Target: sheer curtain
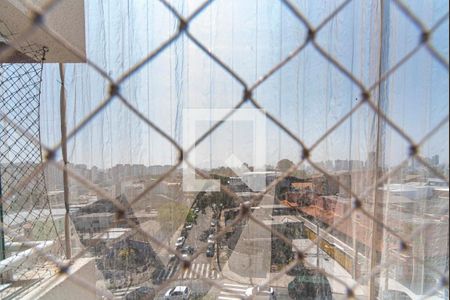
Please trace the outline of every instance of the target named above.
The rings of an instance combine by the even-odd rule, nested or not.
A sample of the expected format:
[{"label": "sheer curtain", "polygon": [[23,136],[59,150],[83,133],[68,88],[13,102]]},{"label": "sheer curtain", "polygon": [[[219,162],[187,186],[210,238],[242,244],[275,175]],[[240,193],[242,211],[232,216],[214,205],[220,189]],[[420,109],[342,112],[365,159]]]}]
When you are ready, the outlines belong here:
[{"label": "sheer curtain", "polygon": [[[358,211],[341,223],[354,198],[341,187],[331,196],[339,198],[328,226],[340,223],[332,232],[344,250],[345,259],[336,259],[341,267],[325,271],[332,273],[344,268],[352,282],[361,283],[360,294],[372,296],[391,290],[403,291],[410,295],[424,295],[439,284],[439,272],[448,273],[448,186],[438,191],[429,186],[435,176],[418,161],[409,157],[410,145],[399,133],[362,100],[361,89],[310,44],[254,91],[255,99],[308,146],[312,145],[354,108],[354,113],[322,140],[310,154],[316,165],[347,186],[362,199],[364,209],[411,244],[404,252],[396,236]],[[374,85],[370,101],[417,143],[448,116],[448,71],[423,47],[379,84],[375,84],[417,46],[422,33],[393,1],[351,1],[317,32],[316,42],[366,87]],[[185,36],[181,36],[164,51],[125,81],[120,92],[134,107],[180,144],[183,140],[182,131],[183,110],[188,108],[231,109],[242,99],[243,87]],[[232,1],[214,2],[190,24],[189,31],[250,85],[263,76],[304,42],[309,31],[281,1]],[[158,1],[86,1],[87,57],[116,78],[177,32],[177,19]],[[177,162],[177,151],[168,141],[142,121],[118,100],[114,100],[68,143],[69,161],[75,165],[85,165],[86,169],[108,170],[118,165],[168,166]],[[68,130],[73,128],[107,96],[106,81],[86,64],[67,64],[66,69],[66,85],[68,105]],[[253,163],[244,148],[253,143],[237,122],[219,128],[198,146],[199,168],[219,168],[230,154],[239,153],[243,162]],[[44,65],[41,122],[43,143],[54,144],[59,140],[59,91],[57,66]],[[302,148],[274,123],[267,120],[267,165],[275,166],[283,158],[298,162],[302,156]],[[448,176],[448,120],[421,147],[421,155]],[[313,26],[317,26],[341,5],[336,1],[298,1],[292,1]],[[429,29],[449,10],[446,1],[411,1],[407,4]],[[434,32],[431,43],[448,58],[448,19]],[[185,17],[196,10],[202,1],[173,1],[174,7]],[[321,173],[307,162],[298,167],[310,178]],[[59,183],[49,180],[49,189],[56,188]],[[214,122],[210,123],[199,131],[206,131]],[[82,192],[78,191],[72,194],[75,200]],[[251,108],[248,102],[242,108]]]}]

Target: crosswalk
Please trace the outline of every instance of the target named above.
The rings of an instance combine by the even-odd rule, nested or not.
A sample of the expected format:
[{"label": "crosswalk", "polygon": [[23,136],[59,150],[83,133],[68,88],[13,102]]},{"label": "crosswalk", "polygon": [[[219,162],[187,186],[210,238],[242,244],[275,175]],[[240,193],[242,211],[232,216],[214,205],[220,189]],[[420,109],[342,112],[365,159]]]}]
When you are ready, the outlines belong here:
[{"label": "crosswalk", "polygon": [[215,270],[211,269],[209,263],[193,263],[190,269],[184,270],[179,271],[180,266],[179,264],[175,264],[171,266],[167,269],[163,269],[156,275],[155,283],[159,284],[173,277],[178,272],[177,280],[192,280],[197,279],[208,278],[213,280],[221,278],[221,274]]},{"label": "crosswalk", "polygon": [[249,286],[239,284],[229,283],[224,283],[223,286],[223,290],[221,290],[217,299],[224,300],[238,300],[245,299],[245,293]]},{"label": "crosswalk", "polygon": [[178,279],[183,280],[195,279],[208,278],[215,280],[221,278],[220,273],[215,270],[211,269],[209,263],[195,263],[191,265],[191,268],[180,272]]},{"label": "crosswalk", "polygon": [[179,265],[178,264],[174,264],[170,266],[169,265],[168,269],[161,269],[161,271],[157,274],[155,282],[160,283],[169,279],[176,273],[179,267]]},{"label": "crosswalk", "polygon": [[129,287],[117,289],[113,290],[112,292],[114,299],[124,299],[127,294],[132,292],[133,291],[139,288],[139,286],[135,286],[133,287]]}]

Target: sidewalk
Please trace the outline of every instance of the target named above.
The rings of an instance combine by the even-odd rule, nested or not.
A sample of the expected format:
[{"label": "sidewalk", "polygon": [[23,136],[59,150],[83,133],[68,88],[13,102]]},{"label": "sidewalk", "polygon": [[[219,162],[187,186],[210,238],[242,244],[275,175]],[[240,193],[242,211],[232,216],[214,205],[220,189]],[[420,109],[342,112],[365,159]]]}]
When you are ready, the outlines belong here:
[{"label": "sidewalk", "polygon": [[[230,270],[227,262],[222,268],[222,275],[224,279],[227,279],[233,282],[242,284],[255,285],[262,284],[271,278],[280,277],[271,282],[270,286],[287,288],[288,284],[295,278],[286,274],[274,273],[269,273],[268,271],[266,278],[250,278],[241,276]],[[335,261],[329,257],[323,252],[320,256],[320,265],[326,272],[331,274],[346,283],[350,287],[354,286],[356,282],[352,278],[350,274],[341,266]],[[346,287],[336,280],[332,278],[328,277],[333,295],[339,298],[342,296],[346,298]],[[366,293],[366,287],[360,285],[355,291],[355,295],[358,297],[363,297]],[[309,264],[315,264],[316,258],[314,257],[308,257],[307,260]]]}]

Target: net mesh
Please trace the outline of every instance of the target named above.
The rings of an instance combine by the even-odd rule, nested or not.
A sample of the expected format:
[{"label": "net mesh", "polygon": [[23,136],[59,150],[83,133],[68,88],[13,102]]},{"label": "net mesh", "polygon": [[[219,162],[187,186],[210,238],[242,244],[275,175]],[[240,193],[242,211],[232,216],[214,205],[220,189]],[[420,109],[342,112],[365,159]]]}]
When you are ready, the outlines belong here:
[{"label": "net mesh", "polygon": [[[68,134],[67,139],[72,139],[114,100],[118,101],[154,130],[170,142],[177,151],[179,159],[176,164],[161,175],[155,183],[146,187],[132,199],[127,202],[119,201],[106,192],[100,187],[54,160],[53,154],[68,140],[63,140],[53,147],[42,145],[48,154],[41,166],[51,165],[67,172],[72,180],[101,196],[115,207],[116,221],[124,223],[143,240],[158,246],[160,250],[177,256],[180,262],[155,288],[157,293],[162,292],[186,273],[200,275],[193,263],[196,258],[207,251],[207,246],[201,247],[188,259],[170,245],[162,242],[149,231],[142,228],[135,222],[129,219],[128,209],[140,201],[163,180],[171,175],[183,163],[194,169],[199,176],[210,179],[210,175],[194,167],[189,161],[189,155],[194,151],[195,147],[184,149],[167,133],[140,111],[127,99],[121,94],[121,85],[143,67],[152,61],[178,39],[182,36],[187,38],[215,63],[241,84],[242,96],[235,108],[238,109],[245,104],[250,104],[257,108],[263,108],[256,98],[255,90],[286,65],[309,45],[350,80],[359,91],[361,100],[353,109],[334,124],[311,146],[307,145],[280,120],[268,112],[266,116],[301,147],[303,155],[301,160],[285,171],[263,192],[251,196],[249,201],[244,201],[242,196],[225,186],[222,191],[241,205],[234,211],[226,214],[234,217],[222,226],[215,236],[216,240],[229,236],[231,232],[238,237],[246,232],[239,226],[248,222],[268,232],[279,240],[294,248],[296,253],[293,259],[275,275],[260,283],[259,286],[269,286],[281,276],[291,271],[301,264],[307,264],[305,257],[318,243],[324,251],[335,252],[342,257],[346,253],[346,249],[327,249],[327,244],[323,241],[330,241],[344,222],[358,223],[359,219],[364,218],[376,237],[382,233],[389,236],[390,250],[394,249],[399,253],[408,254],[413,245],[414,234],[419,230],[430,225],[423,224],[411,232],[399,232],[392,223],[387,224],[381,216],[384,212],[378,209],[382,204],[376,192],[392,176],[396,175],[403,166],[411,160],[416,161],[433,174],[448,184],[448,176],[421,156],[420,151],[422,146],[437,132],[443,127],[448,126],[448,115],[442,120],[420,140],[413,139],[401,127],[388,117],[383,106],[376,101],[380,86],[421,49],[428,51],[435,61],[448,72],[448,60],[433,46],[432,39],[433,34],[448,18],[448,12],[432,26],[426,26],[408,7],[403,1],[395,0],[391,1],[420,33],[417,45],[400,59],[397,63],[381,73],[375,82],[366,85],[317,42],[317,38],[324,26],[338,15],[352,0],[344,1],[317,26],[313,26],[301,11],[289,0],[276,1],[291,11],[308,32],[306,40],[290,54],[279,62],[265,75],[253,83],[248,83],[234,70],[212,52],[189,31],[190,22],[206,11],[214,1],[206,1],[186,18],[165,0],[159,0],[178,19],[178,29],[176,33],[116,79],[109,77],[108,72],[87,58],[80,56],[108,82],[108,96]],[[310,156],[320,143],[363,106],[372,110],[380,122],[392,130],[408,143],[409,157],[395,168],[386,171],[375,169],[363,191],[355,190],[352,185],[335,177],[323,167],[313,161]],[[290,232],[282,232],[260,220],[252,210],[252,206],[259,205],[266,195],[273,195],[273,191],[283,180],[297,171],[298,167],[304,163],[308,164],[327,179],[325,190],[331,185],[335,185],[348,195],[349,200],[340,218],[319,231],[319,235],[310,232],[311,245],[294,245],[288,236]],[[316,271],[345,287],[347,298],[354,298],[356,289],[370,280],[370,290],[366,295],[372,299],[376,298],[376,286],[380,285],[379,275],[389,266],[389,261],[384,261],[373,251],[369,257],[364,257],[362,263],[368,266],[357,282],[351,285],[340,279],[338,275],[322,269]],[[428,266],[440,279],[433,287],[427,291],[425,297],[436,295],[443,289],[448,289],[448,275],[433,267]],[[47,11],[56,1],[50,1],[39,10],[29,7],[33,22],[25,36],[36,26],[44,22]],[[69,277],[82,288],[89,289],[110,298],[109,294],[99,291],[95,285],[76,276]],[[38,251],[38,255],[43,256],[59,268],[62,273],[68,272],[67,264],[61,262],[58,256],[47,256],[44,251]],[[39,175],[26,173],[20,180],[21,189],[29,183],[40,179]],[[204,282],[217,289],[225,292],[229,290],[214,278],[201,278]],[[98,245],[93,243],[68,260],[69,266]],[[213,133],[232,113],[221,121],[216,123],[201,137],[197,140],[196,145]],[[11,117],[14,122],[14,128],[20,132],[29,132],[25,124]],[[13,56],[14,42],[0,52],[3,57]],[[2,201],[4,205],[13,201],[15,195],[3,193]],[[3,222],[6,237],[16,224]],[[422,258],[415,258],[415,264],[426,265]],[[107,236],[107,230],[96,233],[96,237]],[[315,202],[316,211],[320,209],[319,200],[311,196]],[[64,44],[61,39],[49,30],[48,33]],[[130,283],[122,283],[115,287],[126,287]],[[39,145],[39,138],[35,135],[33,141]],[[106,242],[106,248],[118,241]],[[10,115],[2,110],[2,118]],[[38,207],[44,205],[37,203],[30,205]],[[376,244],[377,240],[371,239],[372,246]],[[347,264],[346,269],[350,270],[354,267]],[[16,148],[20,149],[21,142],[17,142]],[[74,54],[79,55],[76,49],[72,48]],[[19,94],[24,92],[15,88]],[[131,253],[122,253],[125,257]],[[344,266],[346,260],[342,259]]]},{"label": "net mesh", "polygon": [[[48,198],[43,170],[38,167],[42,161],[41,148],[40,144],[35,142],[40,140],[40,100],[43,62],[45,58],[46,48],[29,44],[20,47],[20,54],[26,56],[26,61],[34,63],[14,64],[16,63],[0,64],[0,110],[2,114],[0,121],[0,185],[1,196],[8,200],[2,201],[2,222],[9,230],[2,233],[2,283],[22,281],[28,281],[32,284],[55,273],[57,269],[51,266],[41,257],[37,257],[26,251],[34,247],[40,247],[44,252],[57,256],[61,254],[61,245],[55,221]],[[7,41],[14,33],[5,34],[6,25],[2,24],[2,38]],[[20,124],[26,131],[18,131],[11,122]],[[20,180],[31,176],[30,180],[25,183]],[[13,287],[8,293],[15,292]],[[2,294],[2,298],[7,295]]]}]

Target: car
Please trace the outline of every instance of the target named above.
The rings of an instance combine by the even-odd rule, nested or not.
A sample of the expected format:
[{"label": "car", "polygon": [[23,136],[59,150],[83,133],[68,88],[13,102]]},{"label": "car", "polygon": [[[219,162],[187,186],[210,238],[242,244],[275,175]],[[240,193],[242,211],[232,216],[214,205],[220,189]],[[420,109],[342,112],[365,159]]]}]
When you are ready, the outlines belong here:
[{"label": "car", "polygon": [[165,300],[180,299],[185,300],[189,299],[191,292],[191,290],[186,286],[177,286],[170,289],[165,293],[164,298]]},{"label": "car", "polygon": [[186,238],[184,237],[179,237],[176,242],[175,245],[177,249],[182,247],[184,245]]},{"label": "car", "polygon": [[126,293],[125,300],[141,300],[154,299],[155,295],[155,291],[153,288],[147,287],[139,287],[139,288],[127,294]]},{"label": "car", "polygon": [[276,300],[275,290],[271,287],[265,287],[255,286],[257,287],[252,287],[247,289],[245,292],[245,296],[250,299],[252,299],[255,297],[261,296],[265,298],[265,299]]},{"label": "car", "polygon": [[191,254],[191,256],[194,252],[194,248],[191,246],[184,246],[181,251],[182,254]]},{"label": "car", "polygon": [[188,235],[188,229],[186,228],[182,228],[180,235],[180,236],[185,237],[189,236]]},{"label": "car", "polygon": [[185,226],[185,228],[189,230],[192,229],[193,225],[192,223],[187,223]]},{"label": "car", "polygon": [[215,248],[214,245],[210,244],[207,249],[206,252],[206,257],[213,257],[215,252]]},{"label": "car", "polygon": [[199,210],[201,209],[197,208],[193,211],[197,214],[201,211]]},{"label": "car", "polygon": [[208,237],[207,242],[209,244],[214,244],[215,242],[215,236],[212,234],[211,233]]},{"label": "car", "polygon": [[213,227],[216,227],[217,223],[217,221],[216,220],[212,220],[210,224],[212,228]]}]

